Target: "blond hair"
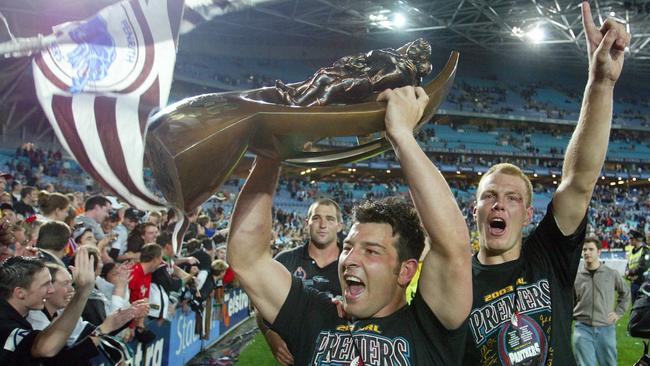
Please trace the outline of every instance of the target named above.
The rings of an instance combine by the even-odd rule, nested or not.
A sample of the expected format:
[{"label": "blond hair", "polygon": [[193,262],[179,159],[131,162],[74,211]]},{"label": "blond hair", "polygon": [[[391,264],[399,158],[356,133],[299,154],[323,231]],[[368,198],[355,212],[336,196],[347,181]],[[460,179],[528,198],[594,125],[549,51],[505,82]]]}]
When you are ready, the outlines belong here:
[{"label": "blond hair", "polygon": [[526,207],[530,207],[532,203],[532,194],[533,190],[531,181],[529,179],[523,172],[520,168],[515,165],[508,163],[500,163],[490,167],[488,171],[482,176],[478,184],[476,194],[478,200],[480,191],[478,189],[483,181],[488,176],[492,174],[497,173],[505,174],[518,177],[523,180],[526,186],[526,192],[525,201]]}]

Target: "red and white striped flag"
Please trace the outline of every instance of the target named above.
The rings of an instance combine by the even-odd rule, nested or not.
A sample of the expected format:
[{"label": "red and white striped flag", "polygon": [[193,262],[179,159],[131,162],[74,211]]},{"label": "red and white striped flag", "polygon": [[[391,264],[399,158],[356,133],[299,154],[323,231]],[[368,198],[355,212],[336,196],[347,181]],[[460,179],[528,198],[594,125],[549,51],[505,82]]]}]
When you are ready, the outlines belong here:
[{"label": "red and white striped flag", "polygon": [[34,57],[33,72],[37,95],[42,107],[62,145],[93,178],[131,204],[142,209],[159,209],[165,205],[146,188],[143,177],[144,140],[149,113],[166,105],[171,85],[176,54],[176,45],[183,8],[183,0],[129,0],[108,6],[92,17],[83,21],[63,24],[55,28],[56,41]]}]

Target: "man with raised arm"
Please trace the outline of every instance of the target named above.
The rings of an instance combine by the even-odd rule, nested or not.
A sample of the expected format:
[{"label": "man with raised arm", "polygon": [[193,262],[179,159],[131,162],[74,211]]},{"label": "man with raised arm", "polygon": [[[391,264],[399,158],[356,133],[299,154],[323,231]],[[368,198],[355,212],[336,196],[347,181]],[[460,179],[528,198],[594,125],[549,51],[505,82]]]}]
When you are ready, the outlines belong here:
[{"label": "man with raised arm", "polygon": [[522,232],[532,219],[533,215],[531,182],[519,168],[511,164],[499,164],[489,169],[482,177],[477,189],[474,215],[479,233],[480,249],[472,262],[474,303],[469,318],[465,365],[576,365],[571,348],[571,327],[573,304],[573,289],[585,234],[587,208],[606,155],[612,116],[613,90],[622,68],[625,48],[629,43],[629,37],[623,25],[608,19],[599,30],[592,20],[589,4],[584,2],[582,6],[583,25],[585,30],[589,60],[589,76],[578,123],[566,150],[561,182],[548,206],[546,214],[534,231],[524,241]]},{"label": "man with raised arm", "polygon": [[[73,276],[76,287],[76,293],[65,310],[56,321],[42,331],[34,330],[26,318],[30,310],[42,310],[48,297],[53,291],[52,279],[49,271],[40,259],[27,257],[14,257],[6,260],[0,266],[0,343],[3,347],[0,351],[0,365],[18,365],[22,366],[53,363],[64,364],[68,356],[73,356],[75,360],[79,355],[58,355],[75,327],[95,282],[93,263],[85,248],[81,248],[77,253]],[[97,354],[98,339],[92,336],[81,342],[77,351],[87,355],[88,359]],[[56,360],[48,359],[56,356]]]},{"label": "man with raised arm", "polygon": [[[336,307],[326,295],[305,287],[299,279],[293,278],[283,265],[272,259],[268,246],[271,236],[271,209],[279,173],[278,162],[259,157],[238,199],[231,223],[227,257],[240,282],[264,318],[286,342],[294,357],[294,365],[454,365],[459,363],[464,339],[464,324],[471,304],[471,279],[468,231],[462,215],[445,180],[418,145],[413,135],[413,129],[421,117],[428,98],[422,88],[406,87],[382,92],[377,100],[388,102],[385,120],[387,135],[401,163],[417,213],[408,203],[394,197],[365,203],[355,209],[352,228],[344,242],[339,261],[339,277],[342,289],[345,318],[339,317]],[[424,260],[419,289],[410,306],[405,303],[405,290],[417,269],[419,256],[424,246],[424,234],[421,224],[431,237],[431,250]]]}]

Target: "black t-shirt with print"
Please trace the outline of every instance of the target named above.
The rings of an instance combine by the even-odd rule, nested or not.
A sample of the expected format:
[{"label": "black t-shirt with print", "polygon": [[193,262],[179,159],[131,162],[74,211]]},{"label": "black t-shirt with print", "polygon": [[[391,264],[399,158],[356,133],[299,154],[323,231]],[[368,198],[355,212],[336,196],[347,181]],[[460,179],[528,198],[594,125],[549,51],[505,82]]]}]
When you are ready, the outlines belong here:
[{"label": "black t-shirt with print", "polygon": [[439,365],[451,366],[460,364],[466,329],[464,325],[455,330],[446,330],[431,311],[418,292],[411,304],[386,317],[365,319],[354,322],[350,322],[338,316],[336,308],[325,294],[307,287],[297,278],[293,276],[291,289],[272,327],[286,342],[294,357],[294,365],[328,365],[332,366],[359,365],[371,366],[378,365],[420,365],[424,366]]},{"label": "black t-shirt with print", "polygon": [[332,298],[341,294],[341,288],[338,276],[338,259],[322,268],[320,268],[310,256],[308,250],[308,243],[291,250],[282,252],[277,255],[275,259],[282,264],[290,271],[292,275],[301,279],[306,286],[314,288],[322,292],[328,293]]},{"label": "black t-shirt with print", "polygon": [[473,306],[468,321],[467,343],[463,365],[501,365],[513,366],[524,365],[576,365],[570,344],[573,303],[573,287],[579,263],[586,226],[586,216],[574,234],[565,237],[557,226],[552,211],[552,204],[548,205],[546,214],[534,232],[524,240],[520,259],[496,265],[482,265],[475,255],[472,262],[473,280]]}]

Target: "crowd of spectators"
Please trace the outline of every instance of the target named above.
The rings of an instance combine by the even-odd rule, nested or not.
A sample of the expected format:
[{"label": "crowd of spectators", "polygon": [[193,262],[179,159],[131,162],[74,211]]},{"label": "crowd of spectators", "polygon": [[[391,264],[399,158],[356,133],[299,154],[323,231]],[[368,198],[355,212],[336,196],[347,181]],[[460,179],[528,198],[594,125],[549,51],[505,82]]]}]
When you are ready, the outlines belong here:
[{"label": "crowd of spectators", "polygon": [[[0,259],[22,256],[37,257],[47,263],[54,283],[61,283],[60,300],[54,301],[44,314],[34,313],[33,329],[42,329],[48,325],[52,314],[64,311],[74,291],[70,289],[72,278],[65,268],[75,262],[75,255],[81,250],[94,258],[95,279],[82,312],[78,329],[102,328],[102,332],[127,341],[134,338],[143,343],[151,342],[154,335],[145,328],[144,318],[149,317],[163,321],[170,319],[176,310],[199,311],[207,300],[219,305],[223,300],[224,286],[236,286],[236,281],[225,260],[225,245],[227,237],[230,211],[243,180],[233,178],[225,184],[226,188],[189,216],[190,225],[179,253],[173,249],[171,231],[176,221],[174,211],[144,212],[130,207],[112,196],[67,190],[65,161],[60,153],[43,151],[30,144],[24,144],[7,166],[12,171],[0,174],[0,215],[9,234],[0,247]],[[379,198],[389,195],[409,195],[402,179],[358,175],[345,177],[320,177],[319,183],[308,176],[282,176],[278,197],[285,197],[273,211],[273,236],[270,247],[274,254],[301,245],[307,236],[305,215],[308,205],[319,197],[330,197],[339,203],[344,219],[349,219],[353,205],[360,200]],[[629,243],[628,233],[632,228],[650,232],[650,189],[643,187],[597,185],[588,217],[591,232],[600,237],[605,248],[623,248]],[[472,215],[476,182],[460,177],[448,180],[470,229],[473,248],[477,246],[477,232]],[[433,157],[443,165],[447,164],[488,166],[512,158],[441,154]],[[513,160],[521,166],[538,165],[559,168],[554,161],[520,157]],[[535,183],[535,194],[550,196],[555,188]],[[61,184],[43,183],[43,176],[54,174]],[[541,219],[542,212],[537,210],[531,228]]]}]

